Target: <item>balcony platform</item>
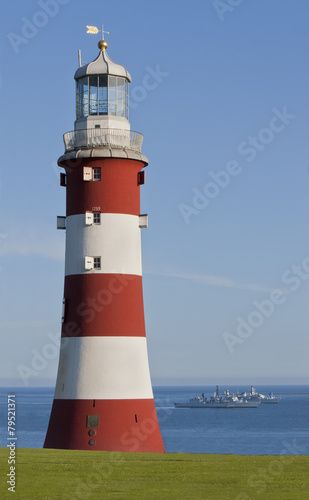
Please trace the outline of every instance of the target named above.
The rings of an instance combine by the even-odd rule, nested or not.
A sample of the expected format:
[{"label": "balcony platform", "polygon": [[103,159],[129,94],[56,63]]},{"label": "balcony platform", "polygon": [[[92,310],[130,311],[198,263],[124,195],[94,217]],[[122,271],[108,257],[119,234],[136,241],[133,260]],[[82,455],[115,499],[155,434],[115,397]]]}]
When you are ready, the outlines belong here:
[{"label": "balcony platform", "polygon": [[122,148],[129,149],[141,153],[143,139],[143,135],[137,132],[128,130],[105,128],[94,128],[90,129],[87,129],[71,131],[64,134],[63,138],[65,146],[65,152],[71,151],[77,149],[88,148]]},{"label": "balcony platform", "polygon": [[144,167],[148,165],[148,159],[142,154],[141,150],[143,138],[142,134],[136,132],[117,129],[105,129],[86,129],[68,132],[63,136],[65,147],[65,154],[58,159],[58,166],[63,167],[62,163],[68,160],[86,158],[118,158],[138,160],[144,163]]}]

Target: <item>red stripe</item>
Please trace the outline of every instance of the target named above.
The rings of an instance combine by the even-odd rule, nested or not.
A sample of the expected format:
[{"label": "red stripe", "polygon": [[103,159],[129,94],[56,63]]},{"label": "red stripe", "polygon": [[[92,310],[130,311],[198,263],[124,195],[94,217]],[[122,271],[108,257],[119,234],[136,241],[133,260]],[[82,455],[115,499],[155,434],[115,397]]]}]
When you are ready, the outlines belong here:
[{"label": "red stripe", "polygon": [[104,274],[82,274],[65,276],[65,285],[64,296],[66,300],[65,313],[65,321],[62,327],[62,337],[95,336],[132,336],[145,337],[145,326],[143,300],[142,277],[134,275]]},{"label": "red stripe", "polygon": [[[161,453],[165,452],[153,399],[145,400],[54,400],[48,429],[44,446],[46,448],[117,451],[122,452],[138,452]],[[99,427],[87,428],[87,415],[99,415]],[[89,435],[91,428],[95,431],[94,437]],[[94,445],[88,444],[91,439],[95,441]]]},{"label": "red stripe", "polygon": [[[88,159],[83,158],[64,162],[67,175],[67,216],[84,213],[87,211],[96,211],[104,213],[121,213],[126,214],[139,215],[140,211],[140,187],[138,184],[138,173],[145,165],[145,163],[137,160],[109,158],[104,158]],[[83,166],[95,168],[101,168],[101,181],[83,181]]]}]

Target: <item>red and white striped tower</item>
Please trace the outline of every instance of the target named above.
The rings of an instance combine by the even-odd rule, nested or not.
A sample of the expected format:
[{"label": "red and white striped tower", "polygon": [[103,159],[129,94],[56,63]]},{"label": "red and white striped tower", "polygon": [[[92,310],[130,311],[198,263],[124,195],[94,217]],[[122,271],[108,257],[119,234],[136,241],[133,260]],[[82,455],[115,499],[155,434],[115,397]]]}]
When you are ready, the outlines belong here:
[{"label": "red and white striped tower", "polygon": [[65,153],[57,162],[66,171],[61,175],[61,184],[66,186],[67,194],[66,217],[58,217],[58,228],[66,228],[66,242],[64,303],[60,356],[54,399],[44,447],[49,448],[164,453],[164,448],[154,403],[149,370],[143,306],[141,253],[141,227],[147,227],[147,215],[140,215],[140,185],[144,183],[144,168],[149,163],[141,152],[142,135],[131,131],[128,119],[128,87],[131,77],[124,67],[110,60],[106,53],[107,43],[103,38],[99,43],[100,55],[90,64],[79,67],[75,75],[77,87],[77,114],[74,131],[64,134]]}]

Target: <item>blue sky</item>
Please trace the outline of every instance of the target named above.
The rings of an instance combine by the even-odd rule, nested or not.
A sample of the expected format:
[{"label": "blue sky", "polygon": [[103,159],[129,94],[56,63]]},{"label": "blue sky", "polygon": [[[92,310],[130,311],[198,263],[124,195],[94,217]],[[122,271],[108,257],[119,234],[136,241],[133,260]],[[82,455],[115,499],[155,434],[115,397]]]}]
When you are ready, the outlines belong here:
[{"label": "blue sky", "polygon": [[[111,59],[126,66],[132,77],[130,119],[132,129],[144,134],[143,152],[149,159],[142,195],[141,213],[149,213],[149,228],[142,233],[145,312],[151,374],[154,383],[212,383],[307,382],[308,370],[309,279],[308,202],[309,172],[308,136],[308,102],[309,74],[307,62],[309,6],[307,0],[259,0],[171,2],[155,1],[84,2],[80,0],[18,1],[5,4],[1,18],[0,82],[1,86],[2,160],[0,166],[0,324],[1,335],[0,380],[2,384],[54,384],[57,370],[56,343],[59,336],[64,273],[64,232],[56,230],[56,215],[65,215],[65,190],[59,186],[58,157],[64,153],[62,135],[74,128],[75,110],[74,73],[78,66],[77,51],[81,48],[83,62],[96,59],[98,36],[86,35],[86,25],[105,25]],[[146,75],[155,85],[152,91],[145,87]]]}]

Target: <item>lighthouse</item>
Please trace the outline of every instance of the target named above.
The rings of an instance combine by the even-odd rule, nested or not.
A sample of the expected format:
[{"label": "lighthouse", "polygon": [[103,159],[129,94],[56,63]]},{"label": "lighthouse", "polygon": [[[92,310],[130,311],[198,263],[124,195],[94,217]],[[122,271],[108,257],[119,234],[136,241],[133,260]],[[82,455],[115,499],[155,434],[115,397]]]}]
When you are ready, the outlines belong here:
[{"label": "lighthouse", "polygon": [[60,175],[60,183],[66,190],[66,216],[58,217],[58,228],[66,230],[65,275],[59,364],[53,403],[44,448],[165,453],[154,402],[148,362],[143,302],[141,248],[141,231],[148,226],[148,216],[140,213],[140,187],[146,182],[144,169],[149,163],[141,151],[143,136],[130,130],[129,115],[129,85],[132,79],[125,67],[112,61],[107,54],[107,44],[103,36],[98,45],[100,51],[96,60],[78,68],[74,76],[76,83],[76,119],[73,132],[64,133],[65,153],[58,159],[58,165],[66,171]]}]

